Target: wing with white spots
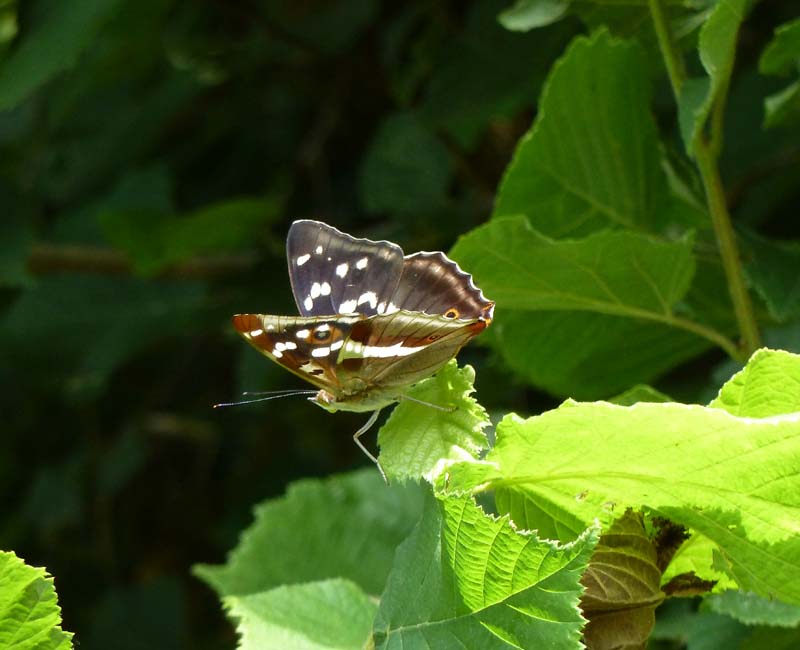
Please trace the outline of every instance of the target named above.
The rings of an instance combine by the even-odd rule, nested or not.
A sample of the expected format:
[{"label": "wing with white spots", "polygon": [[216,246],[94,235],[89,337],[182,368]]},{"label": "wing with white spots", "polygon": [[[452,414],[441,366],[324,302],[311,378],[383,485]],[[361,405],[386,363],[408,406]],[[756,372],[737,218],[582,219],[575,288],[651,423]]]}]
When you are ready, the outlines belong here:
[{"label": "wing with white spots", "polygon": [[313,317],[291,317],[260,314],[236,314],[232,319],[234,327],[240,335],[262,354],[319,388],[338,394],[340,387],[335,361],[353,325],[364,317],[357,316],[328,319]]},{"label": "wing with white spots", "polygon": [[300,313],[304,316],[330,316],[338,314],[361,314],[369,316],[390,311],[391,300],[403,269],[403,250],[391,242],[355,238],[321,222],[309,220],[297,220],[290,227],[287,240],[287,255],[292,291]]},{"label": "wing with white spots", "polygon": [[460,268],[457,263],[451,260],[443,252],[420,252],[404,258],[403,270],[400,279],[392,297],[392,302],[398,309],[464,320],[481,319],[491,322],[493,315],[494,302],[486,299],[481,290],[476,287],[471,276]]}]

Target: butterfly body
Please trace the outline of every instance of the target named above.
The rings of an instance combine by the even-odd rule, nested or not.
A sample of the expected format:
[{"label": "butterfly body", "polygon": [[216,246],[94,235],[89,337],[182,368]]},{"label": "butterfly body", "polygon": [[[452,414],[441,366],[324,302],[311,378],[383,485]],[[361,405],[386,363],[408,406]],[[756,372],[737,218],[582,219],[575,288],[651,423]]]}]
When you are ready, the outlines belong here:
[{"label": "butterfly body", "polygon": [[407,390],[416,383],[431,376],[457,354],[461,347],[491,324],[494,302],[486,299],[467,274],[442,252],[422,252],[406,256],[400,247],[390,242],[355,238],[321,222],[302,220],[293,222],[287,238],[287,254],[292,291],[301,316],[239,314],[233,317],[234,328],[258,351],[320,389],[310,400],[329,411],[374,412],[372,419],[353,437],[366,454],[375,460],[357,439],[374,422],[379,410],[403,398]]}]

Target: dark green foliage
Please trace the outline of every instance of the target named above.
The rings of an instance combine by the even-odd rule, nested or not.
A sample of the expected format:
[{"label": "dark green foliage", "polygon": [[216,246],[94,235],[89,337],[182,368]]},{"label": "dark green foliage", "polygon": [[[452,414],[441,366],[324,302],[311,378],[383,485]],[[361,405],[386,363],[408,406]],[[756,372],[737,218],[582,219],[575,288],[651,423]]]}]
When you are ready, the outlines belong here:
[{"label": "dark green foliage", "polygon": [[[76,648],[322,648],[579,647],[581,577],[606,575],[588,560],[597,544],[621,565],[657,545],[653,516],[681,523],[689,536],[661,576],[689,593],[698,580],[717,581],[713,597],[658,606],[652,648],[792,649],[800,645],[797,428],[800,337],[800,24],[795,0],[646,0],[624,3],[589,0],[476,0],[471,2],[98,0],[0,0],[0,506],[0,548],[5,564],[0,571],[0,646],[67,649],[72,631]],[[396,241],[407,251],[448,250],[497,305],[494,323],[447,368],[411,395],[460,407],[446,414],[407,401],[378,423],[389,488],[350,440],[365,414],[328,414],[299,398],[213,411],[242,392],[296,387],[300,382],[238,341],[228,322],[234,312],[295,313],[284,256],[286,228],[295,218],[319,218],[353,235]],[[645,637],[661,595],[657,584],[635,601],[636,570],[610,599],[613,611],[641,608],[647,620],[631,623]],[[592,637],[633,643],[621,618]],[[720,240],[719,214],[728,207],[738,252]],[[633,538],[614,539],[626,510],[638,523]],[[602,600],[582,601],[594,624]],[[316,481],[363,465],[367,470]],[[760,341],[783,352],[757,352]],[[363,442],[375,450],[375,430]]]}]

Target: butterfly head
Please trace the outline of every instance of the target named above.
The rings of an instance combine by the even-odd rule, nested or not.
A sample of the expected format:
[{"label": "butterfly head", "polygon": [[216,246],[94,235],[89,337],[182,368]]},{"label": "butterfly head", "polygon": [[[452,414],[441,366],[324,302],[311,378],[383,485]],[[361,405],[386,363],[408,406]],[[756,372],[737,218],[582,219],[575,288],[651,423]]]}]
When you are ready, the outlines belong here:
[{"label": "butterfly head", "polygon": [[322,389],[308,399],[330,413],[334,413],[338,411],[365,412],[376,411],[396,402],[401,398],[393,391],[386,392],[382,391],[369,391],[366,382],[360,381],[361,386],[351,381],[350,386],[351,392],[343,392],[338,395],[326,389]]}]

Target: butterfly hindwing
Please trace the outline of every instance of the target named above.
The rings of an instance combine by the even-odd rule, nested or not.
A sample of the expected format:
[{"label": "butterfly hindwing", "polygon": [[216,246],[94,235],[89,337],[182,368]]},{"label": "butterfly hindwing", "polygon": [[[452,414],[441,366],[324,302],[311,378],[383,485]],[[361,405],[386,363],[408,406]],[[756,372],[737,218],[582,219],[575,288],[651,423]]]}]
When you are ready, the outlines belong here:
[{"label": "butterfly hindwing", "polygon": [[421,252],[405,257],[401,276],[391,301],[400,309],[409,311],[443,315],[448,318],[467,320],[483,318],[491,322],[494,304],[486,299],[481,291],[474,284],[470,275],[463,271],[456,263],[440,252]]},{"label": "butterfly hindwing", "polygon": [[300,219],[292,224],[287,239],[287,255],[292,292],[302,316],[316,316],[357,313],[369,316],[384,312],[388,306],[403,269],[403,253],[399,246],[385,241],[376,242],[365,239],[357,239],[321,222]]}]

